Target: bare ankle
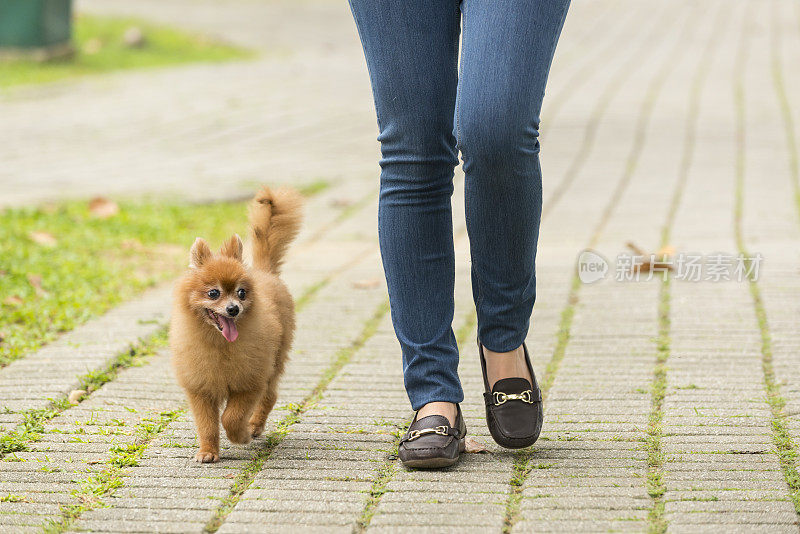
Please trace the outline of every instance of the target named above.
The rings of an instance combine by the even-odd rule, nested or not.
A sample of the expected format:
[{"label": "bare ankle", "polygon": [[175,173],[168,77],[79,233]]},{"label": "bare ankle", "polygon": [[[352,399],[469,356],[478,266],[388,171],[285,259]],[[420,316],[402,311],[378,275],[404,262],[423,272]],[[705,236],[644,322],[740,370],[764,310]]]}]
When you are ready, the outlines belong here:
[{"label": "bare ankle", "polygon": [[495,352],[483,347],[484,356],[486,360],[487,378],[491,389],[497,381],[506,378],[515,377],[524,378],[531,381],[531,377],[525,360],[523,346],[517,348],[508,352]]},{"label": "bare ankle", "polygon": [[450,426],[454,426],[457,413],[456,404],[448,402],[434,401],[423,406],[418,412],[417,419],[433,415],[440,415],[445,417],[448,419]]}]

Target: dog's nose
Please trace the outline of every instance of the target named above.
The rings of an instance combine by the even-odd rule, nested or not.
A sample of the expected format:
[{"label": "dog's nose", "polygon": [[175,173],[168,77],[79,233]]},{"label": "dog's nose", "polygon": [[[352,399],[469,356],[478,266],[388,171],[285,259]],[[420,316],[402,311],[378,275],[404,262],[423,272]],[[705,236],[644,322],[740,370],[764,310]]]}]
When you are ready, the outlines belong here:
[{"label": "dog's nose", "polygon": [[226,310],[229,315],[233,317],[234,316],[238,315],[238,314],[240,310],[238,306],[239,305],[237,305],[232,304],[227,306]]}]

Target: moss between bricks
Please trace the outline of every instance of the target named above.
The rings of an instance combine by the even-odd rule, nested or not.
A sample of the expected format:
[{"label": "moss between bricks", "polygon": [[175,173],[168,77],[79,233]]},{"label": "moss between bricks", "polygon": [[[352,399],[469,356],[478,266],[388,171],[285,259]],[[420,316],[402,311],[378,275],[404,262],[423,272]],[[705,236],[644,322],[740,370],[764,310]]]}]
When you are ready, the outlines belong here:
[{"label": "moss between bricks", "polygon": [[[393,430],[394,440],[386,457],[381,463],[374,478],[362,511],[353,529],[354,533],[362,533],[366,531],[372,519],[383,496],[387,491],[389,482],[393,479],[397,471],[397,464],[399,445],[400,440],[405,433],[410,422]],[[455,334],[457,343],[460,347],[466,341],[468,336],[474,331],[477,321],[477,315],[471,311],[466,317],[464,321]]]},{"label": "moss between bricks", "polygon": [[[160,349],[166,346],[167,340],[167,328],[162,328],[159,332],[140,342],[118,355],[102,369],[92,371],[78,378],[80,389],[86,390],[89,395],[117,377],[120,371],[126,368],[143,364]],[[8,454],[28,450],[31,443],[39,440],[44,430],[44,424],[72,406],[65,396],[51,401],[49,406],[43,409],[32,409],[22,413],[23,421],[15,429],[0,437],[0,459]]]},{"label": "moss between bricks", "polygon": [[[657,74],[650,83],[639,113],[632,147],[626,161],[625,167],[613,191],[609,202],[605,205],[599,221],[595,228],[588,244],[589,249],[596,245],[617,204],[630,183],[638,165],[641,153],[645,145],[649,122],[656,99],[675,63],[674,58],[681,50],[682,39],[678,39],[675,46],[662,63]],[[541,386],[544,397],[554,380],[567,346],[581,283],[576,273],[572,280],[567,303],[562,312],[556,347],[546,370],[545,377]],[[519,514],[524,483],[532,469],[533,446],[516,453],[503,527],[504,534],[510,533]],[[685,24],[682,37],[684,37],[690,26]]]},{"label": "moss between bricks", "polygon": [[[748,282],[761,339],[761,351],[763,378],[766,400],[772,415],[771,428],[778,458],[797,514],[800,515],[800,474],[797,469],[797,447],[793,440],[785,411],[786,400],[781,393],[781,387],[776,378],[773,361],[772,343],[768,317],[759,286],[752,269],[747,269]],[[746,23],[742,36],[736,62],[743,67],[737,70],[738,75],[734,87],[735,125],[736,141],[734,227],[735,240],[740,253],[746,258],[751,257],[747,249],[744,236],[743,225],[745,165],[745,92],[744,77],[746,69],[748,46],[752,30],[752,23]]]},{"label": "moss between bricks", "polygon": [[800,219],[800,157],[798,153],[794,121],[791,107],[784,83],[781,53],[781,25],[777,19],[778,15],[773,4],[773,23],[770,29],[771,41],[772,69],[774,86],[783,120],[789,158],[788,163],[798,216]]},{"label": "moss between bricks", "polygon": [[57,520],[52,520],[43,526],[43,530],[47,533],[59,533],[67,531],[82,514],[88,511],[105,506],[103,499],[114,494],[117,489],[123,485],[122,478],[128,468],[137,466],[148,446],[154,438],[166,429],[169,424],[177,419],[185,410],[163,411],[155,417],[147,417],[142,419],[135,429],[139,437],[133,443],[113,445],[110,450],[111,455],[104,469],[80,482],[78,489],[73,491],[72,495],[78,503],[61,506],[61,517]]},{"label": "moss between bricks", "polygon": [[669,358],[671,345],[670,338],[671,325],[670,312],[670,283],[671,277],[662,278],[659,295],[657,354],[651,389],[651,408],[646,435],[646,443],[648,470],[647,481],[647,489],[653,503],[648,515],[648,531],[653,534],[660,534],[667,531],[667,523],[664,515],[665,509],[664,495],[666,491],[666,485],[663,479],[663,469],[665,457],[661,447],[663,412],[663,403],[666,395],[667,379],[667,362]]},{"label": "moss between bricks", "polygon": [[[576,306],[578,302],[578,295],[581,284],[580,280],[576,274],[572,281],[566,304],[562,311],[557,335],[557,339],[553,354],[546,367],[545,374],[540,386],[545,401],[565,354],[569,340]],[[502,532],[506,534],[510,533],[518,517],[523,496],[524,483],[533,468],[533,447],[515,451],[508,498],[505,504],[505,514]]]},{"label": "moss between bricks", "polygon": [[376,332],[380,322],[389,311],[389,303],[385,301],[377,307],[372,316],[363,325],[361,333],[350,345],[339,350],[312,391],[299,404],[288,406],[289,413],[276,424],[275,429],[265,435],[265,442],[262,448],[258,450],[245,467],[241,469],[230,489],[228,496],[223,499],[204,528],[204,532],[214,533],[218,530],[239,501],[242,495],[251,485],[256,476],[277,446],[282,442],[294,424],[298,422],[303,414],[313,407],[321,400],[324,393],[330,383],[340,371]]}]

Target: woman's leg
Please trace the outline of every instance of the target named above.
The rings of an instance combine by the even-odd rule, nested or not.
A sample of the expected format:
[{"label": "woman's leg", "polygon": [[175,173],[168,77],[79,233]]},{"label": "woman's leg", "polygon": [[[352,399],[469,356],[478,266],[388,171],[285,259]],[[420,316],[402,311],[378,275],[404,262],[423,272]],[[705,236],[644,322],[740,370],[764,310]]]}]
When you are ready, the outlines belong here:
[{"label": "woman's leg", "polygon": [[[478,317],[478,337],[489,353],[516,353],[526,336],[535,298],[535,263],[542,198],[542,184],[539,160],[539,116],[550,66],[570,0],[464,0],[461,6],[463,13],[463,42],[456,122],[456,133],[463,158],[466,177],[466,217],[471,246],[473,291]],[[491,375],[493,362],[502,366],[495,358],[487,357]],[[495,369],[495,378],[503,377],[503,371]]]},{"label": "woman's leg", "polygon": [[457,161],[453,124],[457,83],[457,68],[460,13],[457,0],[350,0],[367,60],[377,112],[382,152],[378,225],[380,246],[390,300],[393,325],[402,349],[405,384],[412,406],[416,410],[434,401],[457,403],[464,399],[457,373],[458,353],[452,326],[454,307],[454,259],[451,205],[453,171]]}]

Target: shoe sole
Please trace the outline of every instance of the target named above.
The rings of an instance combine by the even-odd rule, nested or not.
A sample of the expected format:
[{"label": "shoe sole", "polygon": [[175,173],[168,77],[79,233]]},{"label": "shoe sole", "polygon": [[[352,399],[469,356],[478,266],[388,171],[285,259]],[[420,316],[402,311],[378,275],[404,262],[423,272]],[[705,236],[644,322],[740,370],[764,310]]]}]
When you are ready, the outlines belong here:
[{"label": "shoe sole", "polygon": [[539,434],[531,437],[522,438],[518,438],[514,441],[511,441],[507,438],[499,434],[495,434],[490,427],[490,433],[494,441],[503,448],[515,450],[525,448],[535,444],[539,437]]},{"label": "shoe sole", "polygon": [[[459,460],[460,456],[456,456],[455,458],[437,457],[404,461],[402,462],[405,467],[417,469],[435,469],[449,467],[455,464]],[[465,451],[465,438],[462,438],[459,442],[458,450],[459,454]]]}]

